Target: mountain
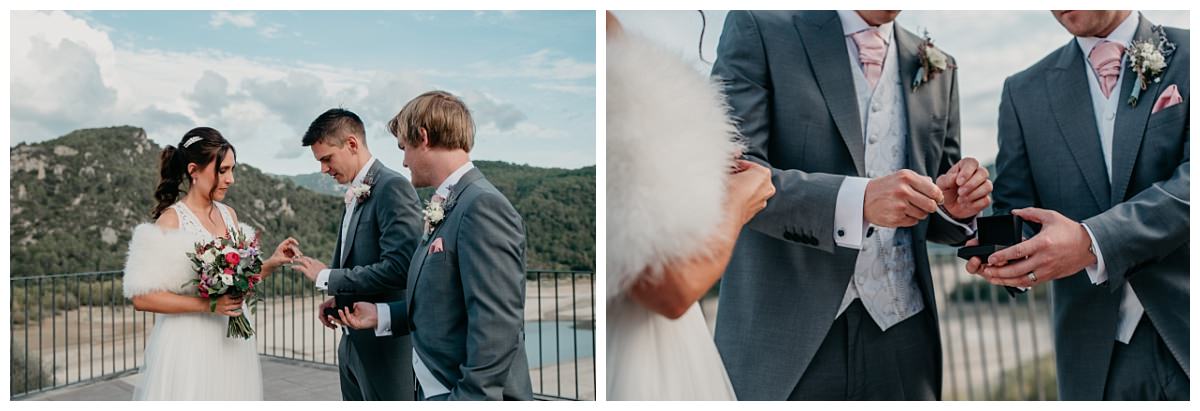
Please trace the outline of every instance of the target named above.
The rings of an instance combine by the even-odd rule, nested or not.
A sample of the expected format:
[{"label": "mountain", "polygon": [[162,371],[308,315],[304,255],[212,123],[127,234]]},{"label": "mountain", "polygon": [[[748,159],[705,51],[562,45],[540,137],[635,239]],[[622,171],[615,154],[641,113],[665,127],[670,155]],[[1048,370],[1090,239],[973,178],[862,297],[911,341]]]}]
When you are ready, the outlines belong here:
[{"label": "mountain", "polygon": [[[147,138],[143,129],[124,126],[78,130],[47,142],[18,144],[10,149],[10,276],[21,277],[61,273],[118,270],[122,267],[133,226],[149,221],[154,202],[151,194],[158,180],[158,158],[162,148]],[[523,204],[533,214],[526,216],[530,239],[528,268],[594,268],[595,167],[577,170],[552,170],[515,166],[520,169],[520,174],[490,176],[495,181],[512,181],[516,178],[535,178],[545,182],[546,188],[532,189],[522,184],[512,184],[515,193],[527,193],[531,198],[514,199],[514,204]],[[237,169],[237,182],[224,202],[237,209],[240,220],[258,229],[267,248],[289,235],[295,236],[309,253],[327,259],[334,245],[343,206],[340,198],[302,187],[288,178],[273,177],[244,162]],[[543,229],[563,229],[569,232],[540,234]],[[538,221],[538,232],[531,221]]]},{"label": "mountain", "polygon": [[274,177],[289,180],[298,185],[321,194],[331,195],[341,198],[345,190],[344,186],[340,185],[331,177],[322,173],[317,172],[308,174],[294,175],[295,176],[271,174]]},{"label": "mountain", "polygon": [[[22,143],[10,149],[10,194],[11,198],[10,259],[12,277],[61,273],[118,270],[122,268],[132,229],[136,224],[151,221],[154,188],[158,181],[158,159],[162,148],[147,138],[143,129],[125,126],[78,130],[56,139],[34,144]],[[342,204],[337,198],[322,195],[267,175],[253,166],[242,164],[237,169],[237,183],[224,201],[238,211],[239,219],[259,231],[265,247],[272,247],[288,235],[295,236],[306,250],[332,250]],[[319,256],[332,253],[323,251],[315,254]]]}]

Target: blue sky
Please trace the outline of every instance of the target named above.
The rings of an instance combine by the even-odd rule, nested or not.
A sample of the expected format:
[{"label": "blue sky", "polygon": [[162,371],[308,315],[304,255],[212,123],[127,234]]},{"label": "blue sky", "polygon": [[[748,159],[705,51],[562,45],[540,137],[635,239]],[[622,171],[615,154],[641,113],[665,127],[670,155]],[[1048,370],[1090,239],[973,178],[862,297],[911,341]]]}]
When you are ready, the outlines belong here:
[{"label": "blue sky", "polygon": [[[1058,24],[1049,11],[921,11],[902,11],[897,20],[898,25],[917,33],[927,30],[936,45],[955,57],[959,70],[960,103],[962,130],[963,154],[988,162],[993,161],[998,148],[996,141],[996,122],[1001,90],[1005,78],[1031,65],[1070,40],[1071,36]],[[700,61],[697,51],[701,27],[701,19],[697,11],[614,11],[625,28],[652,38],[690,62],[700,71],[707,74],[711,65]],[[706,11],[707,27],[703,40],[704,58],[710,62],[716,58],[716,48],[724,22],[726,11]],[[1143,13],[1151,22],[1177,27],[1190,28],[1188,11],[1147,11]]]},{"label": "blue sky", "polygon": [[592,11],[539,12],[405,11],[102,11],[93,12],[11,12],[12,144],[48,140],[77,128],[127,124],[143,126],[159,144],[176,144],[184,131],[199,124],[219,128],[239,149],[240,161],[275,173],[296,174],[318,170],[308,151],[297,144],[310,120],[329,107],[342,106],[363,116],[373,154],[399,170],[402,158],[383,126],[408,99],[433,88],[445,89],[462,96],[474,113],[478,129],[473,158],[571,168],[595,164],[595,19]]}]

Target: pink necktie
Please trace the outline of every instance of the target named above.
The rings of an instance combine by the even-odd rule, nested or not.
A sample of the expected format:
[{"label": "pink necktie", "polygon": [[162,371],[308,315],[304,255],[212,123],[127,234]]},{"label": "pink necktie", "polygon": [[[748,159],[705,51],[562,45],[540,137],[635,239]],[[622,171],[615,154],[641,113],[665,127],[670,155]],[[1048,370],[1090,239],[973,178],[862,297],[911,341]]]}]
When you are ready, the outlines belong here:
[{"label": "pink necktie", "polygon": [[1109,41],[1104,41],[1095,46],[1089,54],[1089,60],[1098,78],[1100,87],[1106,98],[1110,97],[1112,91],[1115,87],[1120,74],[1122,54],[1124,50],[1124,46],[1118,43]]},{"label": "pink necktie", "polygon": [[880,78],[887,47],[882,37],[877,28],[870,28],[855,33],[851,35],[859,50],[858,56],[866,78],[873,89]]}]

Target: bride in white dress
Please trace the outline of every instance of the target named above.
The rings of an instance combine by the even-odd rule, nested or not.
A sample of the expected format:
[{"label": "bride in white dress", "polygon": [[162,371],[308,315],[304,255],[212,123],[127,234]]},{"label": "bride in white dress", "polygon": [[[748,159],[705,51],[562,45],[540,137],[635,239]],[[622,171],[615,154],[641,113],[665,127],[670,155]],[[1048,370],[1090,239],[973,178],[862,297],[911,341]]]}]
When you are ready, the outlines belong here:
[{"label": "bride in white dress", "polygon": [[609,15],[607,50],[607,273],[607,397],[611,400],[732,400],[736,397],[697,301],[723,274],[742,225],[763,208],[774,192],[769,170],[757,164],[736,160],[742,147],[735,141],[736,129],[729,118],[719,86],[670,53],[633,34],[623,32],[613,16]]},{"label": "bride in white dress", "polygon": [[[211,313],[209,300],[198,296],[195,286],[183,286],[196,276],[186,252],[194,250],[194,244],[229,236],[231,230],[239,230],[252,238],[255,234],[251,227],[238,223],[234,211],[220,202],[234,181],[235,153],[232,146],[215,129],[200,127],[187,132],[177,148],[169,145],[161,154],[160,181],[155,193],[157,204],[153,213],[157,222],[138,225],[134,231],[124,272],[124,293],[137,310],[157,313],[154,326],[145,348],[145,359],[134,395],[134,400],[262,400],[261,370],[254,339],[227,338],[228,319],[244,313],[250,315],[243,301],[227,296],[221,297]],[[262,263],[264,277],[288,262],[297,244],[289,237]],[[180,184],[188,182],[186,194],[179,200]]]}]

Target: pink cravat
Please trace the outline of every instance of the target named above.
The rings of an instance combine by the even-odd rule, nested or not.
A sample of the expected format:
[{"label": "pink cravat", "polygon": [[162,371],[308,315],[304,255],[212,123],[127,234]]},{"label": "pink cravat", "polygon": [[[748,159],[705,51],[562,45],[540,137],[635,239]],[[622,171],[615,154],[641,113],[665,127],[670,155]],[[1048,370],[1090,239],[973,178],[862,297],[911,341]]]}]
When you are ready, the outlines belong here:
[{"label": "pink cravat", "polygon": [[1091,64],[1098,78],[1100,87],[1106,98],[1110,97],[1112,91],[1115,87],[1120,74],[1122,54],[1124,50],[1124,46],[1118,43],[1109,41],[1103,41],[1092,49],[1088,57]]},{"label": "pink cravat", "polygon": [[866,78],[873,89],[880,78],[882,71],[882,66],[886,53],[887,46],[877,28],[870,28],[850,35],[857,46],[859,51],[858,56]]}]

